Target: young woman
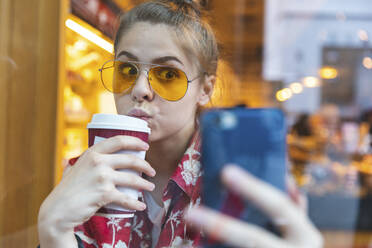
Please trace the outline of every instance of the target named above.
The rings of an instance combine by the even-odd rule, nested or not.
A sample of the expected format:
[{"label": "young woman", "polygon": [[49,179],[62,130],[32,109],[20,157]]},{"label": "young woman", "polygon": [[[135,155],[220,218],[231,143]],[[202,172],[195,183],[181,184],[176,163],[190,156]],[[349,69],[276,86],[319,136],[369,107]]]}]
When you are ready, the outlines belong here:
[{"label": "young woman", "polygon": [[[54,247],[111,247],[115,248],[134,247],[196,247],[200,244],[201,234],[187,226],[183,217],[187,210],[200,204],[200,182],[201,171],[197,117],[201,107],[209,101],[213,91],[218,61],[218,52],[216,40],[210,27],[203,19],[197,2],[183,0],[163,1],[159,0],[138,5],[122,17],[115,41],[115,60],[109,62],[102,67],[102,73],[109,68],[115,68],[114,76],[108,79],[103,76],[103,82],[106,88],[114,93],[115,101],[118,114],[133,116],[146,120],[151,130],[149,145],[136,138],[125,136],[117,136],[103,141],[91,147],[71,166],[65,172],[60,184],[51,192],[40,208],[38,225],[41,248]],[[137,211],[134,218],[103,217],[95,215],[98,209],[112,202]],[[138,189],[144,193],[140,200],[132,200],[117,190],[115,186],[124,186]],[[121,150],[147,150],[145,161],[130,155],[112,153]],[[144,173],[142,177],[117,171],[117,169],[128,168]]]}]

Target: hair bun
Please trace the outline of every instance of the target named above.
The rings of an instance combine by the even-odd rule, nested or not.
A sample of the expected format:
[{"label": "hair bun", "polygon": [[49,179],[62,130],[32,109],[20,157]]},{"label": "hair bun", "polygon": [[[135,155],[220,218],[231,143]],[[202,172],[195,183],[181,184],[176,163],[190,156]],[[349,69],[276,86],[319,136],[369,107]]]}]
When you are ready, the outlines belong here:
[{"label": "hair bun", "polygon": [[186,4],[197,5],[202,8],[206,8],[208,4],[208,0],[184,0],[182,1],[188,3]]},{"label": "hair bun", "polygon": [[201,16],[202,11],[208,7],[208,0],[170,0],[168,1],[178,6],[178,8],[185,12],[190,14],[190,9],[195,12],[198,16]]}]

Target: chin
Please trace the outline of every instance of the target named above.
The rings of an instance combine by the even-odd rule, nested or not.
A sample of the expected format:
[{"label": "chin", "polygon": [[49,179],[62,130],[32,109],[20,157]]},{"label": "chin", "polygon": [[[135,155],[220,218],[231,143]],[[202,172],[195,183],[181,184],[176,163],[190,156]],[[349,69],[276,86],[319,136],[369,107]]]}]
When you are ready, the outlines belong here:
[{"label": "chin", "polygon": [[151,133],[148,139],[148,143],[152,143],[160,140],[160,139],[156,134],[152,133]]},{"label": "chin", "polygon": [[154,129],[151,127],[150,126],[151,132],[148,139],[149,143],[158,141],[159,139],[159,135],[156,129]]},{"label": "chin", "polygon": [[148,140],[148,143],[152,143],[161,141],[170,136],[168,136],[164,133],[160,132],[160,133],[155,130],[151,130],[151,133]]}]

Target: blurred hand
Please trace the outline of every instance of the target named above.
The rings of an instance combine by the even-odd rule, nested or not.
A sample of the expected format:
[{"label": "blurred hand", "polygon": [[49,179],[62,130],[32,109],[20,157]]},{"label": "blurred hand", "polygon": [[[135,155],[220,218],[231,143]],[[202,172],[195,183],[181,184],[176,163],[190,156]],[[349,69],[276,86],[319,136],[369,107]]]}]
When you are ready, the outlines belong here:
[{"label": "blurred hand", "polygon": [[272,186],[254,177],[243,170],[236,166],[229,165],[225,167],[222,173],[222,181],[229,189],[241,195],[258,207],[272,219],[274,223],[282,232],[282,238],[278,237],[262,228],[233,218],[204,207],[195,208],[190,210],[185,217],[188,223],[202,230],[211,237],[234,247],[267,248],[317,248],[323,246],[323,240],[321,234],[312,224],[308,218],[299,207],[298,207],[284,194]]},{"label": "blurred hand", "polygon": [[[60,183],[58,184],[44,201],[39,211],[38,225],[41,247],[57,247],[57,245],[49,245],[59,239],[64,239],[74,240],[73,231],[74,227],[83,223],[96,213],[98,209],[112,202],[120,205],[126,208],[136,210],[144,210],[146,205],[136,199],[132,199],[119,191],[115,186],[123,186],[143,190],[152,191],[155,185],[138,175],[117,170],[122,169],[131,169],[140,173],[144,173],[151,177],[155,175],[155,170],[144,160],[133,155],[127,154],[112,154],[121,150],[135,150],[139,151],[148,149],[148,144],[137,138],[129,136],[116,136],[98,143],[91,147],[83,153],[74,166],[67,168]],[[65,242],[64,247],[70,247]]]}]

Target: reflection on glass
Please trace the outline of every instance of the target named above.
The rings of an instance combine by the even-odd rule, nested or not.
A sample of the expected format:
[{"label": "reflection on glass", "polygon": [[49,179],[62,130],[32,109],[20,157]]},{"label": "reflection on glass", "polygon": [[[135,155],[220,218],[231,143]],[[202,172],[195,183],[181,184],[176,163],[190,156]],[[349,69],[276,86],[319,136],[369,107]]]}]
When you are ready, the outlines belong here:
[{"label": "reflection on glass", "polygon": [[[372,216],[369,212],[372,206],[372,137],[372,46],[370,38],[372,31],[372,14],[371,3],[365,0],[349,1],[324,0],[306,1],[284,0],[285,1],[266,0],[265,13],[265,28],[263,77],[272,84],[273,94],[277,101],[277,105],[285,110],[289,119],[288,147],[291,169],[297,184],[307,194],[309,215],[326,236],[326,247],[368,247],[372,242]],[[289,97],[286,92],[287,87],[294,94]]]}]

